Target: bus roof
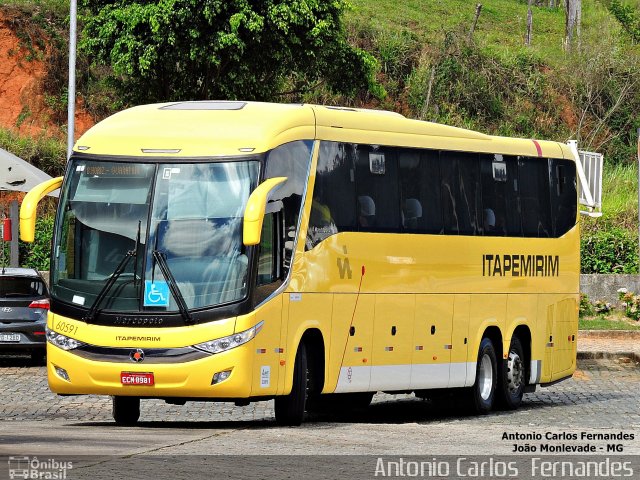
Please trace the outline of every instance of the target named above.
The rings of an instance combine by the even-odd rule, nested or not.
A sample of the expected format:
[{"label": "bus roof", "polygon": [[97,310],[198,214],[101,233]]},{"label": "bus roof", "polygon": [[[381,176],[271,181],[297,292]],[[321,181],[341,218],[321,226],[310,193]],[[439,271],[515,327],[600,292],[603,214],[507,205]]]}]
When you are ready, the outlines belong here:
[{"label": "bus roof", "polygon": [[400,114],[385,111],[303,104],[283,104],[235,101],[200,101],[153,104],[134,107],[115,114],[100,122],[84,134],[76,143],[75,151],[89,154],[134,157],[162,157],[189,158],[243,155],[264,152],[284,143],[296,140],[315,139],[373,144],[548,157],[574,159],[565,145],[554,142],[491,136],[469,130],[428,122],[408,119]]}]

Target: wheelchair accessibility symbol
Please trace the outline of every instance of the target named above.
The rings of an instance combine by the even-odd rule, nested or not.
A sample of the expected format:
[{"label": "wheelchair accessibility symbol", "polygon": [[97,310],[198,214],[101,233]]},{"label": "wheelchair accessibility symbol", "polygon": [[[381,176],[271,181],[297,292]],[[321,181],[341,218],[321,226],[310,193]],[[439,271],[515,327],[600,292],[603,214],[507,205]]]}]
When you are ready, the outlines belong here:
[{"label": "wheelchair accessibility symbol", "polygon": [[145,285],[144,306],[148,306],[169,307],[169,289],[168,284],[164,281],[152,281],[146,280]]}]

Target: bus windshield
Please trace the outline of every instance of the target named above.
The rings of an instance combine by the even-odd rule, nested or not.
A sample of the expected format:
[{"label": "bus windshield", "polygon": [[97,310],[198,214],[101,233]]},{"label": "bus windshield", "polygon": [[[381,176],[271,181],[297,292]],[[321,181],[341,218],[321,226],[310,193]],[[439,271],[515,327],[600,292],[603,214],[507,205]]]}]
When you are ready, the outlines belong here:
[{"label": "bus windshield", "polygon": [[181,300],[189,310],[242,300],[247,294],[248,261],[241,235],[244,209],[250,193],[257,183],[260,161],[252,160],[204,163],[169,163],[149,164],[72,159],[62,197],[54,241],[51,296],[59,300],[94,310],[115,311],[177,311]]}]

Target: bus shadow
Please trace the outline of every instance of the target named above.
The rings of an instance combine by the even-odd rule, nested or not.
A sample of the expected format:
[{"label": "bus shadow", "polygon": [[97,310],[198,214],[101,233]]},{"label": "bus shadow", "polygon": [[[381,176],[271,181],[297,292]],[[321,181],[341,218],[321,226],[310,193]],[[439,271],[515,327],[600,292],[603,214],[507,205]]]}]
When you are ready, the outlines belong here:
[{"label": "bus shadow", "polygon": [[515,410],[503,410],[497,409],[486,415],[478,415],[469,412],[467,408],[454,398],[443,399],[435,401],[412,398],[374,403],[367,408],[350,410],[312,413],[308,415],[307,421],[322,423],[355,423],[388,424],[417,423],[435,423],[445,421],[484,419],[489,420],[493,417],[509,416],[533,412],[542,412],[546,410],[564,408],[576,408],[583,404],[606,403],[629,395],[612,392],[602,394],[592,398],[573,398],[570,403],[563,401],[560,395],[549,395],[543,400],[535,396],[525,397],[521,406]]},{"label": "bus shadow", "polygon": [[66,426],[79,427],[97,427],[134,430],[139,428],[158,429],[178,429],[201,430],[221,430],[228,429],[232,430],[253,429],[262,429],[273,428],[276,419],[262,419],[260,420],[176,420],[150,421],[140,421],[134,426],[130,426],[118,425],[112,421],[70,423]]},{"label": "bus shadow", "polygon": [[[306,414],[303,426],[315,428],[331,424],[394,424],[417,423],[424,424],[465,420],[489,421],[493,418],[516,415],[520,420],[522,414],[536,413],[541,414],[546,410],[554,410],[566,407],[571,408],[579,408],[581,404],[592,405],[596,402],[609,402],[628,396],[618,392],[600,393],[596,398],[575,398],[569,403],[561,400],[562,395],[547,394],[545,398],[541,399],[535,395],[526,395],[523,404],[516,410],[495,410],[486,415],[477,415],[469,413],[455,398],[448,398],[435,401],[408,397],[399,399],[376,402],[365,408],[353,409],[346,408],[312,412]],[[103,421],[68,423],[67,426],[82,427],[98,427],[124,429],[130,428],[215,430],[234,429],[261,429],[278,427],[274,417],[267,412],[263,419],[248,420],[208,419],[204,418],[191,420],[174,419],[146,421],[142,420],[133,427],[116,425],[113,421]]]}]

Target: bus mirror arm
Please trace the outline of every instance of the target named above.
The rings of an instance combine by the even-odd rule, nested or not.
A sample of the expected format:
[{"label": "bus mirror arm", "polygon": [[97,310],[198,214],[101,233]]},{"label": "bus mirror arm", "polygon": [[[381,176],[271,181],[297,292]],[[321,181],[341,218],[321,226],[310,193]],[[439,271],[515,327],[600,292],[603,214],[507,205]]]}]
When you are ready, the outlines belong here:
[{"label": "bus mirror arm", "polygon": [[251,194],[247,202],[244,214],[243,227],[243,244],[246,246],[256,245],[260,243],[262,226],[267,204],[268,196],[272,190],[287,180],[287,177],[275,177],[266,180],[257,187]]},{"label": "bus mirror arm", "polygon": [[27,193],[22,202],[20,210],[20,240],[30,243],[34,241],[35,235],[36,210],[39,203],[42,198],[53,191],[59,189],[63,181],[63,177],[57,177],[44,182],[36,186]]}]

